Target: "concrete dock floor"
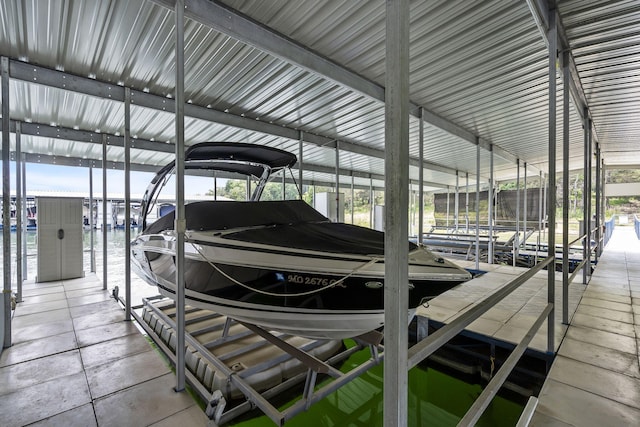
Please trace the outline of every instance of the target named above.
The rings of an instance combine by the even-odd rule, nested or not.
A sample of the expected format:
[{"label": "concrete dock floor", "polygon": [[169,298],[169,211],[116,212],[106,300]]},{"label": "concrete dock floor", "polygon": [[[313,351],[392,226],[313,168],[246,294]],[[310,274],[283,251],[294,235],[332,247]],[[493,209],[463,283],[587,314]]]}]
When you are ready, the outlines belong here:
[{"label": "concrete dock floor", "polygon": [[44,283],[25,282],[23,289],[23,301],[16,308],[12,324],[13,346],[3,350],[0,359],[0,426],[46,425],[65,426],[148,426],[207,425],[207,418],[192,398],[185,392],[174,392],[175,377],[164,358],[139,331],[133,322],[125,322],[123,309],[102,287],[102,283],[93,274],[84,278]]},{"label": "concrete dock floor", "polygon": [[540,394],[537,409],[531,422],[531,426],[640,426],[640,241],[636,237],[632,228],[617,227],[614,231],[585,291]]}]

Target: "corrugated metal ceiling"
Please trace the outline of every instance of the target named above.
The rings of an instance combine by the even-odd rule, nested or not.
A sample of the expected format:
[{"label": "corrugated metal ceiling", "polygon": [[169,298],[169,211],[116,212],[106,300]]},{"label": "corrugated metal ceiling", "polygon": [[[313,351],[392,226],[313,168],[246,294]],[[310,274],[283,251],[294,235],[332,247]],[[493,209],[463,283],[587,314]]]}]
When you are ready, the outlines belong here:
[{"label": "corrugated metal ceiling", "polygon": [[[515,178],[515,157],[531,166],[530,174],[547,168],[547,48],[527,3],[502,0],[475,2],[443,0],[411,3],[410,98],[415,103],[510,154],[510,158],[494,157],[496,179]],[[326,77],[300,67],[189,19],[185,29],[185,91],[190,104],[242,118],[349,144],[355,149],[340,155],[340,169],[355,171],[357,185],[369,185],[368,173],[374,176],[377,186],[385,165],[382,157],[366,155],[367,150],[384,151],[384,103]],[[161,96],[170,104],[174,85],[174,13],[152,1],[11,0],[0,3],[0,55],[68,73]],[[639,31],[640,7],[633,1],[609,2],[576,0],[560,2],[559,8],[606,163],[640,164]],[[223,3],[381,87],[384,83],[385,2],[318,0],[297,2],[295,8],[286,0],[264,2],[227,0]],[[123,134],[123,103],[39,84],[40,80],[11,79],[11,118],[18,121],[116,135]],[[425,158],[429,163],[424,180],[454,186],[456,170],[473,176],[470,183],[475,186],[476,145],[437,127],[425,123]],[[297,153],[297,139],[191,117],[186,119],[187,144],[208,140],[231,140],[279,146]],[[175,138],[172,113],[132,104],[132,133],[136,138],[163,143]],[[100,159],[100,145],[35,135],[23,135],[23,150],[33,153]],[[336,180],[329,171],[336,166],[333,148],[304,143],[304,162],[316,168],[305,173],[305,180]],[[580,119],[572,105],[570,122],[571,168],[582,168],[583,138]],[[171,158],[171,153],[136,150],[131,161],[145,165],[162,164]],[[418,118],[410,118],[410,156],[418,158]],[[558,152],[560,160],[562,86],[558,80]],[[489,155],[482,149],[481,168],[482,181],[489,177]],[[123,161],[122,149],[111,146],[108,160]],[[411,179],[418,179],[417,167],[410,168]],[[342,176],[341,183],[350,183],[350,178]]]},{"label": "corrugated metal ceiling", "polygon": [[572,0],[560,2],[559,8],[580,76],[607,163],[622,165],[636,165],[640,163],[640,138],[640,4],[636,1],[616,1]]}]

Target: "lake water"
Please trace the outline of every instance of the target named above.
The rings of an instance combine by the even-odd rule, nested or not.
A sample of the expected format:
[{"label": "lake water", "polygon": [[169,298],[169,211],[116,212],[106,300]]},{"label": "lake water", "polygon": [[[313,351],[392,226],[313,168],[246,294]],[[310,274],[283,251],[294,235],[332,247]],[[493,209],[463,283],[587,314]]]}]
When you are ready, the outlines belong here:
[{"label": "lake water", "polygon": [[[110,291],[117,285],[120,290],[120,296],[124,297],[125,285],[125,231],[120,229],[107,231],[107,286]],[[37,272],[37,231],[27,231],[26,235],[27,249],[27,280],[34,280]],[[132,298],[132,305],[142,304],[142,298],[158,294],[157,289],[148,285],[133,272],[131,276]],[[94,230],[94,245],[96,264],[96,276],[102,281],[103,275],[103,269],[102,230]],[[83,259],[85,276],[91,274],[91,261],[90,254],[91,242],[90,231],[84,231],[84,248]],[[11,266],[12,280],[12,288],[16,291],[16,232],[11,232],[11,252],[12,262]],[[2,258],[4,254],[0,253],[0,278],[4,266]],[[132,238],[137,234],[137,230],[131,230]]]},{"label": "lake water", "polygon": [[[409,403],[408,426],[456,426],[482,390],[481,385],[452,376],[431,367],[419,366],[409,371]],[[383,426],[383,368],[382,364],[370,370],[287,422],[287,426],[295,427],[322,426]],[[119,286],[120,295],[124,297],[125,279],[125,230],[107,231],[107,273],[108,289]],[[497,395],[477,424],[479,426],[506,427],[515,426],[524,406]],[[132,273],[132,305],[139,305],[143,297],[157,295],[158,291]],[[34,280],[37,270],[36,243],[36,231],[28,231],[27,236],[27,279]],[[268,417],[255,413],[250,417],[235,421],[231,425],[246,427],[270,427],[274,425]],[[95,232],[96,274],[101,281],[103,276],[102,233],[99,229]],[[341,369],[348,370],[370,357],[368,349],[355,354],[344,363]],[[84,241],[85,252],[83,257],[85,275],[90,273],[90,233],[85,230]],[[15,290],[15,266],[16,248],[15,233],[11,233],[12,276]],[[132,238],[138,231],[132,230]],[[0,262],[0,273],[3,266]]]}]

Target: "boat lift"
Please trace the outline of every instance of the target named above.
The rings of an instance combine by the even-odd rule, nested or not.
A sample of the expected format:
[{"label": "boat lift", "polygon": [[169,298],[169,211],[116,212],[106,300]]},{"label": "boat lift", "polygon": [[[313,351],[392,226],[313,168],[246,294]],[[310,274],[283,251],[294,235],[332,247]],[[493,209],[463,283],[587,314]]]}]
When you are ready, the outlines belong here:
[{"label": "boat lift", "polygon": [[[341,340],[314,340],[268,331],[258,326],[239,322],[213,312],[193,307],[185,307],[186,319],[185,325],[186,349],[186,379],[206,403],[205,414],[217,424],[226,423],[251,410],[258,408],[276,424],[280,425],[383,361],[382,333],[374,331],[354,339],[355,345],[347,349]],[[143,299],[142,315],[135,310],[131,313],[166,356],[175,364],[176,329],[174,320],[176,307],[174,301],[160,296]],[[292,405],[281,411],[270,400],[295,387],[299,387],[303,383],[302,396]],[[368,347],[372,355],[367,361],[344,373],[335,367],[355,353]],[[270,354],[250,366],[236,360],[252,352]],[[318,373],[329,379],[318,384]]]}]

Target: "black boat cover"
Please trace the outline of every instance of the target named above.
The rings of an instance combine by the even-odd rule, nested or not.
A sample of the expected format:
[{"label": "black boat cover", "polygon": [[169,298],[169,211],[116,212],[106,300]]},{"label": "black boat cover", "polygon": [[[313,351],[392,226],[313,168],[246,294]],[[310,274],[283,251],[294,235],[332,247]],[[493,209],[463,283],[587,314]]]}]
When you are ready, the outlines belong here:
[{"label": "black boat cover", "polygon": [[[185,213],[188,230],[205,231],[224,230],[242,227],[266,227],[244,230],[224,235],[227,239],[302,249],[329,252],[384,256],[384,233],[375,230],[343,223],[333,223],[302,200],[239,202],[233,201],[210,201],[190,203],[185,206]],[[170,212],[145,229],[144,234],[154,234],[174,228],[175,212]],[[416,244],[408,242],[409,250],[416,249]]]},{"label": "black boat cover", "polygon": [[[288,200],[284,201],[206,201],[190,203],[185,206],[185,213],[187,230],[205,231],[224,230],[235,228],[308,222],[329,221],[329,220],[302,200]],[[160,218],[144,230],[144,234],[156,234],[164,230],[170,230],[174,228],[175,214],[173,211]]]}]

